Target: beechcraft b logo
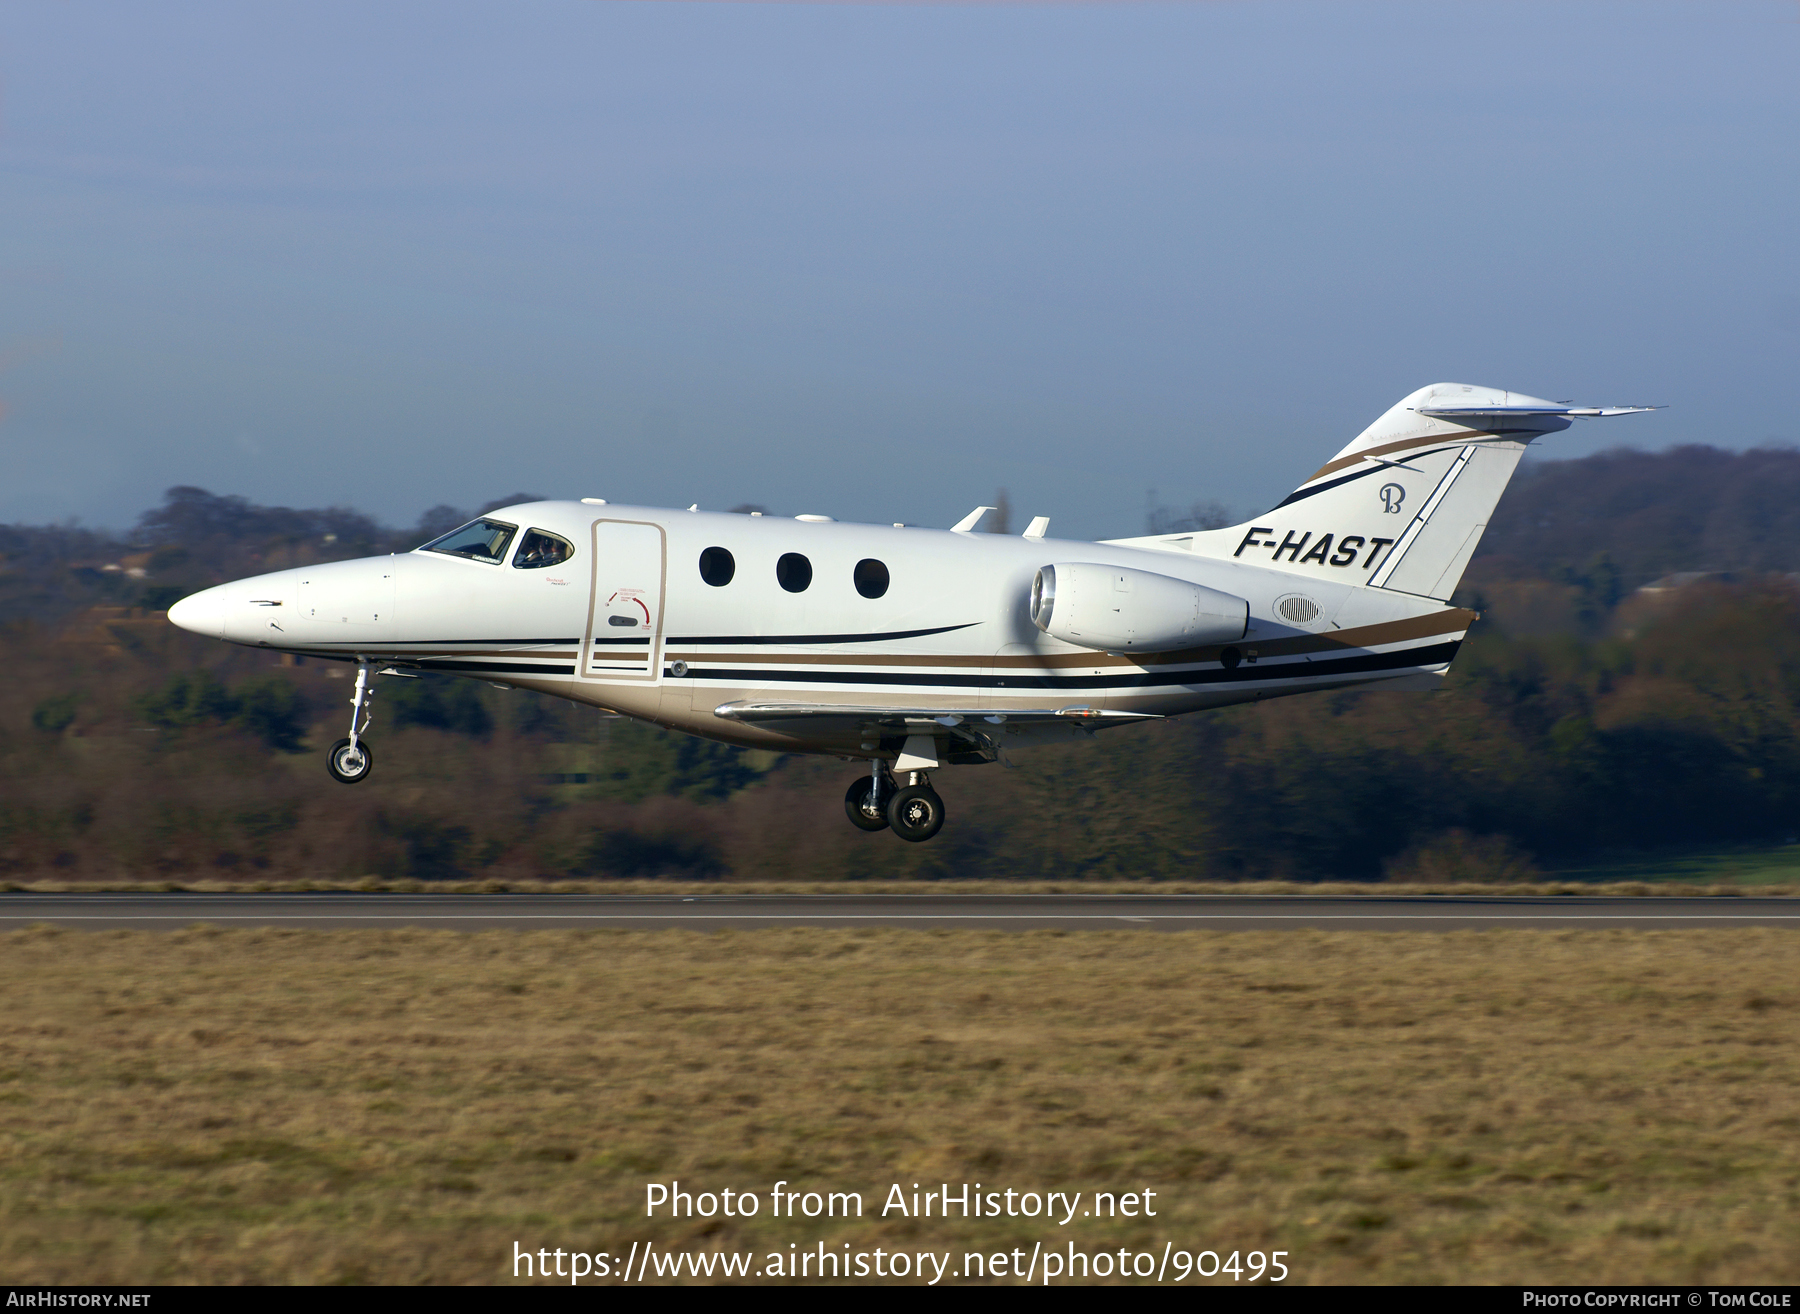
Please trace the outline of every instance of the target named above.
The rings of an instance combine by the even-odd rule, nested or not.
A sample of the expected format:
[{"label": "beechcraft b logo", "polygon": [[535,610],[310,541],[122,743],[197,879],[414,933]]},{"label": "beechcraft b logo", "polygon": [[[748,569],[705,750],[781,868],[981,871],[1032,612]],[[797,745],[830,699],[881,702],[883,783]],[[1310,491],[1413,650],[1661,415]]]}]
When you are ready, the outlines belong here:
[{"label": "beechcraft b logo", "polygon": [[1399,513],[1405,497],[1405,488],[1395,483],[1387,483],[1380,488],[1379,495],[1386,513],[1395,514]]}]

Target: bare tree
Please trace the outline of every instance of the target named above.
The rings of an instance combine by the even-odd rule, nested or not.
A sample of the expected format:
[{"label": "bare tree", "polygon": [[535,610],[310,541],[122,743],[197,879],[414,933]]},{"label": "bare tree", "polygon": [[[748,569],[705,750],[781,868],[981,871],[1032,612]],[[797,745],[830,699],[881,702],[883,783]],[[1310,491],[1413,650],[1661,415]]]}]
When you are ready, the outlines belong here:
[{"label": "bare tree", "polygon": [[1226,527],[1234,523],[1233,513],[1222,503],[1215,500],[1198,501],[1185,508],[1160,505],[1154,489],[1148,493],[1145,526],[1148,535],[1161,535],[1209,530]]}]

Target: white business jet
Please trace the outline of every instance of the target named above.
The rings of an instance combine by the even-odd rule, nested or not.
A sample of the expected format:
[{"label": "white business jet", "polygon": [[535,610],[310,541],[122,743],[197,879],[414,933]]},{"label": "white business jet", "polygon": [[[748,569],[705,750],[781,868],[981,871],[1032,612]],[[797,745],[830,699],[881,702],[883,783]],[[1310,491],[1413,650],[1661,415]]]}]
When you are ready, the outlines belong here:
[{"label": "white business jet", "polygon": [[215,587],[178,602],[168,614],[183,629],[237,643],[357,665],[350,733],[328,752],[330,774],[348,784],[369,776],[372,676],[436,670],[555,695],[685,732],[740,745],[868,760],[844,799],[852,824],[922,842],[940,830],[945,808],[928,775],[942,766],[993,762],[1018,749],[1229,704],[1346,686],[1431,687],[1441,681],[1476,613],[1447,605],[1505,486],[1530,441],[1582,419],[1655,409],[1576,407],[1483,387],[1439,383],[1404,398],[1269,512],[1230,528],[1089,543],[1051,539],[1040,516],[1017,538],[975,532],[985,507],[946,530],[613,505],[600,498],[521,504],[492,512],[407,554],[303,567]]}]

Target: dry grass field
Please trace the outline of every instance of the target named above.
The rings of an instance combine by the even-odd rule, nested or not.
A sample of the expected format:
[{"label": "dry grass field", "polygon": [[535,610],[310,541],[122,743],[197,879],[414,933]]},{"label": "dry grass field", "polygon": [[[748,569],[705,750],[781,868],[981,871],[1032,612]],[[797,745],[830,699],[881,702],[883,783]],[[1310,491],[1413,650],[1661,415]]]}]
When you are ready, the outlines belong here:
[{"label": "dry grass field", "polygon": [[[509,1280],[512,1245],[625,1252],[634,1240],[705,1249],[1024,1247],[1288,1250],[1293,1282],[1793,1282],[1800,1279],[1800,937],[1781,931],[1370,933],[994,933],[790,929],[740,933],[223,931],[205,927],[170,934],[27,931],[0,936],[0,1277],[9,1282],[492,1282]],[[645,1220],[644,1182],[674,1178],[688,1188],[859,1190],[874,1214],[890,1183],[984,1182],[989,1189],[1157,1191],[1156,1219],[794,1220]]]}]

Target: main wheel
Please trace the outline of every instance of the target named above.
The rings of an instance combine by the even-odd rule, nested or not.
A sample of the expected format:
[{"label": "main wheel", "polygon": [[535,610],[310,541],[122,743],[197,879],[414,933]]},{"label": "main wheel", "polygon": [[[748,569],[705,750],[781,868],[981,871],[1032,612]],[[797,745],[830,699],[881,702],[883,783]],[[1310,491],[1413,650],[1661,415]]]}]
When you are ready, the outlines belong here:
[{"label": "main wheel", "polygon": [[372,767],[372,755],[368,742],[361,740],[353,747],[349,738],[337,742],[328,753],[327,768],[332,777],[342,783],[358,783],[367,777]]},{"label": "main wheel", "polygon": [[854,779],[846,792],[844,802],[846,813],[852,824],[863,830],[872,832],[887,828],[889,823],[885,810],[872,803],[873,782],[870,776],[864,775]]},{"label": "main wheel", "polygon": [[897,836],[910,842],[921,842],[932,838],[941,829],[944,819],[944,805],[939,795],[928,785],[913,785],[898,790],[890,800],[887,811],[889,824]]}]

